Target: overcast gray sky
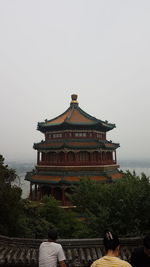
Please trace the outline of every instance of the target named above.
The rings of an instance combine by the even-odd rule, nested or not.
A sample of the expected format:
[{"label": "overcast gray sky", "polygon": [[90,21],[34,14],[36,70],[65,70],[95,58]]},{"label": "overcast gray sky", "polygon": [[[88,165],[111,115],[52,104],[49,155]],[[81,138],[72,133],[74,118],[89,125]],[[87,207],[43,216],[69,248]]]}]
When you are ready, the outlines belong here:
[{"label": "overcast gray sky", "polygon": [[149,117],[150,111],[150,0],[144,0],[25,0],[0,0],[0,127],[0,153],[8,160],[34,161],[36,157],[36,151],[32,149],[33,143],[43,140],[43,134],[36,130],[37,122],[52,118],[62,113],[69,107],[72,93],[77,93],[80,107],[93,116],[116,124],[116,128],[108,133],[108,139],[121,144],[117,152],[118,159],[150,159],[150,121]]}]

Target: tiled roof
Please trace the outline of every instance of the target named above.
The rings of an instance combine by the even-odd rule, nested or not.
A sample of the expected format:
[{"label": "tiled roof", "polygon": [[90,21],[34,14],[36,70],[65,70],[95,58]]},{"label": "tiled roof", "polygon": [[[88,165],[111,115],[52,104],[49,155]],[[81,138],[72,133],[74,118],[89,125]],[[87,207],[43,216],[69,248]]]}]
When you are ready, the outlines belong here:
[{"label": "tiled roof", "polygon": [[64,144],[64,142],[60,142],[56,141],[58,142],[43,142],[35,144],[33,145],[36,147],[40,147],[38,148],[42,147],[40,148],[54,147],[62,147]]},{"label": "tiled roof", "polygon": [[[79,182],[83,177],[83,179],[85,178],[82,174],[79,176],[76,175],[72,176],[62,176],[48,175],[40,174],[36,174],[32,176],[31,180],[34,184],[34,182],[41,183],[49,183],[70,182],[68,183]],[[102,181],[106,181],[108,177],[107,177],[108,175],[91,175],[89,176],[85,176],[88,177],[93,181],[100,182]],[[109,177],[110,175],[113,179],[117,178],[121,178],[121,175],[118,173],[114,174],[110,174]]]},{"label": "tiled roof", "polygon": [[81,114],[79,107],[78,109],[70,109],[72,108],[69,109],[63,114],[58,117],[47,122],[47,125],[58,124],[65,122],[74,123],[93,123],[93,120],[90,119],[85,116],[86,115]]},{"label": "tiled roof", "polygon": [[98,144],[99,146],[98,142],[90,142],[86,141],[88,142],[70,142],[66,143],[69,145],[67,146],[76,147],[94,147],[95,145],[95,148]]},{"label": "tiled roof", "polygon": [[[40,243],[47,240],[33,239],[9,238],[8,237],[0,236],[0,266],[4,267],[8,266],[15,267],[38,267],[38,251]],[[102,243],[102,239],[66,239],[62,240],[58,240],[58,243],[61,243],[65,252],[67,265],[71,267],[88,267],[95,260],[101,257],[104,253],[104,248]],[[141,238],[127,238],[125,239],[121,239],[122,249],[121,257],[125,260],[130,260],[131,252],[135,247],[140,246],[142,242]]]},{"label": "tiled roof", "polygon": [[32,178],[33,183],[35,181],[42,181],[40,182],[44,181],[42,182],[47,181],[48,183],[48,181],[57,183],[61,181],[61,177],[59,176],[55,176],[41,175],[33,175]]},{"label": "tiled roof", "polygon": [[73,113],[71,115],[69,119],[68,117],[68,122],[75,123],[92,123],[96,122],[94,120],[89,118],[84,114],[84,115],[82,114],[80,109],[75,109],[71,112]]},{"label": "tiled roof", "polygon": [[45,122],[42,122],[38,123],[38,130],[42,131],[42,132],[46,131],[43,129],[49,129],[52,127],[64,124],[77,125],[90,125],[88,126],[96,125],[106,131],[113,129],[115,126],[115,124],[108,123],[107,121],[103,121],[96,118],[87,113],[80,108],[77,101],[74,104],[74,101],[72,101],[69,108],[63,113],[53,119],[49,120],[45,120]]},{"label": "tiled roof", "polygon": [[112,174],[111,175],[112,179],[116,179],[119,178],[117,179],[122,178],[122,173],[118,173],[120,172]]},{"label": "tiled roof", "polygon": [[78,141],[72,141],[68,139],[67,141],[67,139],[63,141],[56,141],[56,140],[52,142],[52,141],[47,142],[35,143],[34,146],[35,149],[44,149],[48,150],[49,149],[53,149],[68,148],[78,148],[82,149],[83,148],[87,148],[91,149],[104,147],[104,148],[113,149],[119,146],[118,144],[114,144],[114,143],[111,144],[98,141],[82,141],[84,140]]}]

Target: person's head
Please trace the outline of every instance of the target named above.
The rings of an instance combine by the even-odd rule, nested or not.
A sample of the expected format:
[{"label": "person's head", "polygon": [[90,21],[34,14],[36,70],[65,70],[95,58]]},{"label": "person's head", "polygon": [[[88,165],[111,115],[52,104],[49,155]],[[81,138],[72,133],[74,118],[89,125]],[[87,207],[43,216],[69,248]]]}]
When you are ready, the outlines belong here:
[{"label": "person's head", "polygon": [[48,240],[56,241],[57,237],[57,231],[55,229],[51,229],[48,233]]},{"label": "person's head", "polygon": [[104,242],[104,246],[107,254],[108,251],[112,251],[112,253],[115,253],[117,257],[120,253],[120,242],[117,236],[118,235],[116,235],[110,231],[108,230],[106,231],[105,232],[103,242]]},{"label": "person's head", "polygon": [[148,256],[150,257],[150,234],[149,234],[146,236],[145,237],[143,241],[144,249],[144,253]]}]

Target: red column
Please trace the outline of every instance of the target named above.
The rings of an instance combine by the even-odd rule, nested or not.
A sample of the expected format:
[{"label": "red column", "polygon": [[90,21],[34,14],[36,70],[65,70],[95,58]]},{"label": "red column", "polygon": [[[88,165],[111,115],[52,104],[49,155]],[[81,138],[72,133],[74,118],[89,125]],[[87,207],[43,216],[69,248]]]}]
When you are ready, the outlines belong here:
[{"label": "red column", "polygon": [[91,166],[92,164],[92,152],[90,152],[89,155],[89,162]]},{"label": "red column", "polygon": [[78,162],[77,158],[78,160],[77,156],[77,153],[75,153],[75,164],[76,166]]},{"label": "red column", "polygon": [[102,152],[100,150],[100,164],[102,164]]},{"label": "red column", "polygon": [[37,153],[37,164],[39,164],[39,150]]},{"label": "red column", "polygon": [[106,164],[108,164],[108,152],[105,152]]},{"label": "red column", "polygon": [[66,164],[67,160],[67,152],[65,152],[64,157],[64,161]]}]

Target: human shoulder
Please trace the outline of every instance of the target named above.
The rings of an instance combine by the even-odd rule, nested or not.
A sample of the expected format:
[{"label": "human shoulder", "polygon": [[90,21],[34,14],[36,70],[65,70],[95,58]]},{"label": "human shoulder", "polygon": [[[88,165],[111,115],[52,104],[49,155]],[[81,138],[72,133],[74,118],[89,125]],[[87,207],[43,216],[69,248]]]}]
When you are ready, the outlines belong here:
[{"label": "human shoulder", "polygon": [[98,265],[100,261],[100,259],[98,259],[94,261],[90,267],[94,267],[98,266]]},{"label": "human shoulder", "polygon": [[92,263],[91,267],[93,267],[106,266],[107,262],[108,263],[114,264],[114,266],[125,267],[132,267],[129,263],[125,261],[120,259],[121,258],[116,257],[104,256],[97,260]]},{"label": "human shoulder", "polygon": [[117,266],[126,267],[133,267],[129,264],[131,263],[128,263],[128,262],[117,257],[114,257],[116,262],[120,265]]},{"label": "human shoulder", "polygon": [[114,257],[116,261],[119,265],[117,266],[126,267],[132,267],[131,264],[126,261],[121,259],[117,257]]},{"label": "human shoulder", "polygon": [[51,242],[51,245],[56,248],[59,249],[63,248],[62,247],[62,245],[56,242]]},{"label": "human shoulder", "polygon": [[126,261],[122,260],[123,264],[122,266],[125,267],[132,267],[131,264]]},{"label": "human shoulder", "polygon": [[44,246],[48,244],[48,241],[45,241],[41,243],[40,246],[40,247]]}]

